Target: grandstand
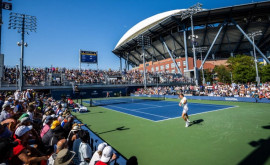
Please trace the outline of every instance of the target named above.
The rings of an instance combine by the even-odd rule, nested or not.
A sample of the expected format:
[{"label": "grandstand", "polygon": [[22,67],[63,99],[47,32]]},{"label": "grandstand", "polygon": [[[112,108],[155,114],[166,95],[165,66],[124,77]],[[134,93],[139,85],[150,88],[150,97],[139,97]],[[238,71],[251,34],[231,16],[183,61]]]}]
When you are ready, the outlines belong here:
[{"label": "grandstand", "polygon": [[[155,15],[140,22],[126,32],[114,48],[113,53],[121,59],[126,60],[126,64],[132,64],[134,67],[142,65],[141,55],[143,50],[137,46],[137,36],[144,35],[151,37],[151,46],[145,49],[146,55],[146,63],[148,63],[148,70],[153,69],[147,75],[147,86],[164,85],[169,85],[173,82],[175,86],[187,83],[193,83],[193,75],[187,73],[193,69],[192,44],[187,39],[190,34],[190,21],[187,19],[181,19],[181,12],[187,11],[184,9],[165,12]],[[209,47],[213,44],[213,48],[203,55],[203,59],[207,55],[207,61],[203,66],[213,68],[213,63],[216,63],[236,54],[240,53],[251,54],[252,46],[241,31],[236,26],[240,26],[246,34],[247,33],[261,28],[263,35],[255,39],[256,44],[261,51],[260,56],[267,62],[269,62],[266,56],[269,56],[269,43],[270,39],[269,20],[269,11],[270,1],[266,1],[209,10],[205,9],[194,15],[194,29],[197,36],[196,42],[196,46],[205,47]],[[93,90],[103,87],[128,86],[134,86],[139,87],[143,85],[143,76],[141,72],[129,71],[126,65],[125,71],[91,71],[93,70],[83,71],[81,75],[78,70],[72,70],[64,68],[35,68],[25,67],[25,87],[30,87],[36,89],[53,90],[68,89],[72,92],[72,84],[77,84],[82,90],[88,88],[93,88]],[[19,70],[18,72],[15,67],[2,69],[5,73],[1,79],[1,90],[16,90],[16,74],[19,75]],[[186,74],[186,77],[177,81],[165,79],[163,75],[167,64],[171,73],[178,71],[170,65],[174,59],[180,62],[182,73]],[[164,43],[173,54],[175,59],[170,58],[169,54],[164,47]],[[198,67],[202,64],[201,60],[196,61]],[[159,64],[165,60],[170,60],[165,64]],[[135,89],[125,90],[129,93]],[[217,40],[213,42],[216,36]],[[161,69],[162,65],[164,69]],[[159,74],[154,73],[159,72]]]}]

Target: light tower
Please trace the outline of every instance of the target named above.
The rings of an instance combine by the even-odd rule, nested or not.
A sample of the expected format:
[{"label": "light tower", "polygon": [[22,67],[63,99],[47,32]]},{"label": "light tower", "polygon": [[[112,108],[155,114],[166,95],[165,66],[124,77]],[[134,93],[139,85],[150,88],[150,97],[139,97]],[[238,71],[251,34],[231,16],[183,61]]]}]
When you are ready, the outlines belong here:
[{"label": "light tower", "polygon": [[195,42],[196,35],[194,35],[193,19],[193,15],[201,11],[202,9],[202,4],[198,3],[194,5],[189,8],[185,11],[184,10],[181,14],[182,21],[183,20],[189,17],[191,22],[191,28],[192,34],[190,38],[191,38],[192,42],[192,46],[194,62],[194,75],[196,86],[198,86],[198,77],[197,66],[196,61],[197,61],[196,57]]},{"label": "light tower", "polygon": [[258,72],[257,62],[256,53],[254,39],[256,36],[262,35],[262,31],[254,31],[256,32],[252,32],[247,34],[248,36],[248,37],[252,38],[253,49],[254,59],[256,71],[256,77],[257,85],[261,84],[260,83],[260,78]]},{"label": "light tower", "polygon": [[[202,58],[202,53],[206,51],[208,48],[206,47],[199,47],[195,48],[197,52],[200,52],[201,59],[201,63],[203,61]],[[206,82],[205,83],[204,70],[202,65],[202,73],[203,79],[202,83],[205,84]]]},{"label": "light tower", "polygon": [[144,89],[146,89],[147,82],[146,79],[146,74],[145,59],[145,48],[150,46],[150,38],[149,36],[139,35],[137,38],[137,42],[138,46],[141,46],[142,47],[142,51],[143,67],[144,82],[143,80],[144,84],[143,82],[144,86]]},{"label": "light tower", "polygon": [[21,50],[20,69],[20,73],[19,80],[20,78],[19,85],[19,90],[22,91],[23,85],[23,73],[24,55],[24,46],[26,47],[29,45],[25,42],[24,41],[24,37],[25,33],[29,35],[29,32],[36,32],[36,28],[37,24],[36,22],[36,18],[37,17],[24,14],[14,13],[11,12],[10,15],[9,25],[8,29],[17,29],[18,33],[21,33],[21,42],[18,42],[17,45],[20,46],[21,46]]}]

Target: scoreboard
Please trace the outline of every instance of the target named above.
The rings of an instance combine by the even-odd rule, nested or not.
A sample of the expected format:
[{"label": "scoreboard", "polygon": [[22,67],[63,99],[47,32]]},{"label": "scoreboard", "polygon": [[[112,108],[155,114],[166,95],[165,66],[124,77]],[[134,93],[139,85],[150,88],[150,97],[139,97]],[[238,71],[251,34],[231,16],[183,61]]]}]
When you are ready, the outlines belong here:
[{"label": "scoreboard", "polygon": [[86,51],[80,50],[80,62],[83,63],[97,63],[97,52],[95,51]]}]

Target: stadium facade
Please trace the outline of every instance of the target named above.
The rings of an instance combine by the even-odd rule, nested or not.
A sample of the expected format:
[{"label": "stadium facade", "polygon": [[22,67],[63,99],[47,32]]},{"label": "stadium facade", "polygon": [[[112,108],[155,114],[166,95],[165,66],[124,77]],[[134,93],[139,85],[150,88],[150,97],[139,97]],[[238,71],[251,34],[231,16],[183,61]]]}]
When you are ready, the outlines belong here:
[{"label": "stadium facade", "polygon": [[[170,58],[168,59],[162,60],[154,62],[151,61],[146,63],[146,70],[150,72],[161,72],[172,73],[176,73],[178,72],[173,62]],[[193,62],[193,58],[189,57],[188,58],[188,64],[186,64],[186,62],[185,58],[181,58],[175,59],[176,63],[180,69],[182,74],[183,73],[186,72],[187,68],[186,66],[189,66],[190,70],[194,68]],[[206,61],[204,65],[203,66],[204,69],[208,69],[211,71],[213,70],[216,65],[226,65],[227,60],[225,59],[221,60],[212,60]],[[132,68],[135,70],[143,71],[143,64],[140,64],[139,67]],[[200,66],[202,62],[202,60],[197,60],[197,66]]]},{"label": "stadium facade", "polygon": [[[255,37],[255,43],[259,58],[263,58],[269,64],[270,48],[270,15],[269,11],[270,5],[270,1],[265,1],[263,2],[259,2],[240,5],[207,10],[207,8],[193,15],[194,32],[196,36],[195,42],[194,43],[195,47],[207,47],[208,49],[203,55],[203,59],[206,61],[211,59],[214,60],[224,59],[237,54],[245,54],[252,55],[253,46],[250,40],[245,37],[247,33],[261,30],[263,35]],[[143,63],[142,55],[143,53],[142,47],[138,46],[137,40],[138,36],[149,36],[151,40],[150,46],[145,49],[146,56],[145,57],[146,62],[156,62],[171,58],[170,53],[174,59],[182,58],[185,57],[187,62],[189,57],[193,58],[192,49],[192,42],[188,39],[191,34],[191,24],[189,18],[183,19],[180,14],[188,9],[180,9],[157,14],[140,22],[127,31],[121,38],[112,52],[121,59],[125,60],[127,69],[129,65],[136,67]],[[192,66],[187,66],[187,70],[193,69]],[[200,69],[201,65],[198,66]]]}]

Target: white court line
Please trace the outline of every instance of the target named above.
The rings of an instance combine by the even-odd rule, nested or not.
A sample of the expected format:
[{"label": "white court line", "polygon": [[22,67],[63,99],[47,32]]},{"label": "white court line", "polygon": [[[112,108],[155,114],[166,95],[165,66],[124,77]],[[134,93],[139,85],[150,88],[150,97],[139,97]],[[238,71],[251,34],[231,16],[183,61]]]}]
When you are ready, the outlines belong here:
[{"label": "white court line", "polygon": [[[211,104],[197,103],[191,103],[194,104],[201,104],[207,106],[216,106],[214,107],[223,106],[232,106],[230,105],[221,105],[215,104]],[[189,103],[188,102],[188,104],[189,104]]]},{"label": "white court line", "polygon": [[[156,105],[152,104],[152,101],[150,104],[142,103],[135,103],[137,102],[133,103],[134,104],[139,104],[151,106],[161,107],[165,107],[164,106]],[[166,103],[167,104],[168,104],[167,100]],[[176,103],[175,101],[174,105]],[[160,100],[159,102],[161,102]],[[164,102],[164,101],[163,100],[163,102]],[[173,104],[172,103],[172,105],[173,105]]]},{"label": "white court line", "polygon": [[[188,116],[192,116],[205,113],[213,112],[222,110],[227,109],[238,107],[240,106],[231,106],[233,107],[229,107],[215,110],[209,111],[198,113],[192,114]],[[181,118],[181,116],[179,117],[170,118],[166,119],[157,121],[154,122],[158,122],[172,119]]]},{"label": "white court line", "polygon": [[[149,109],[153,109],[157,107],[149,107],[147,108],[139,108],[135,110],[138,110]],[[175,105],[176,104],[171,104],[173,105],[161,106],[159,107],[162,107],[175,106]]]},{"label": "white court line", "polygon": [[190,116],[192,116],[205,113],[213,112],[223,110],[233,108],[238,107],[240,106],[231,106],[233,107],[229,107],[215,110],[203,112],[189,115]]},{"label": "white court line", "polygon": [[[175,117],[161,120],[155,121],[153,122],[159,122],[173,119],[182,118],[181,116],[179,117]],[[189,114],[189,116],[190,116],[190,115]]]},{"label": "white court line", "polygon": [[126,115],[128,115],[136,117],[143,119],[148,120],[153,122],[154,120],[149,119],[138,116],[127,113],[116,110],[108,108],[101,106],[103,108],[117,112],[122,113]]},{"label": "white court line", "polygon": [[149,113],[139,111],[127,109],[128,108],[122,108],[122,107],[107,105],[109,106],[119,108],[124,110],[136,112],[140,113],[154,116],[164,118],[169,118],[164,116],[158,115],[157,115]]},{"label": "white court line", "polygon": [[145,105],[158,107],[163,107],[161,106],[151,104],[139,103],[135,103],[137,102],[131,104],[138,104]]}]

